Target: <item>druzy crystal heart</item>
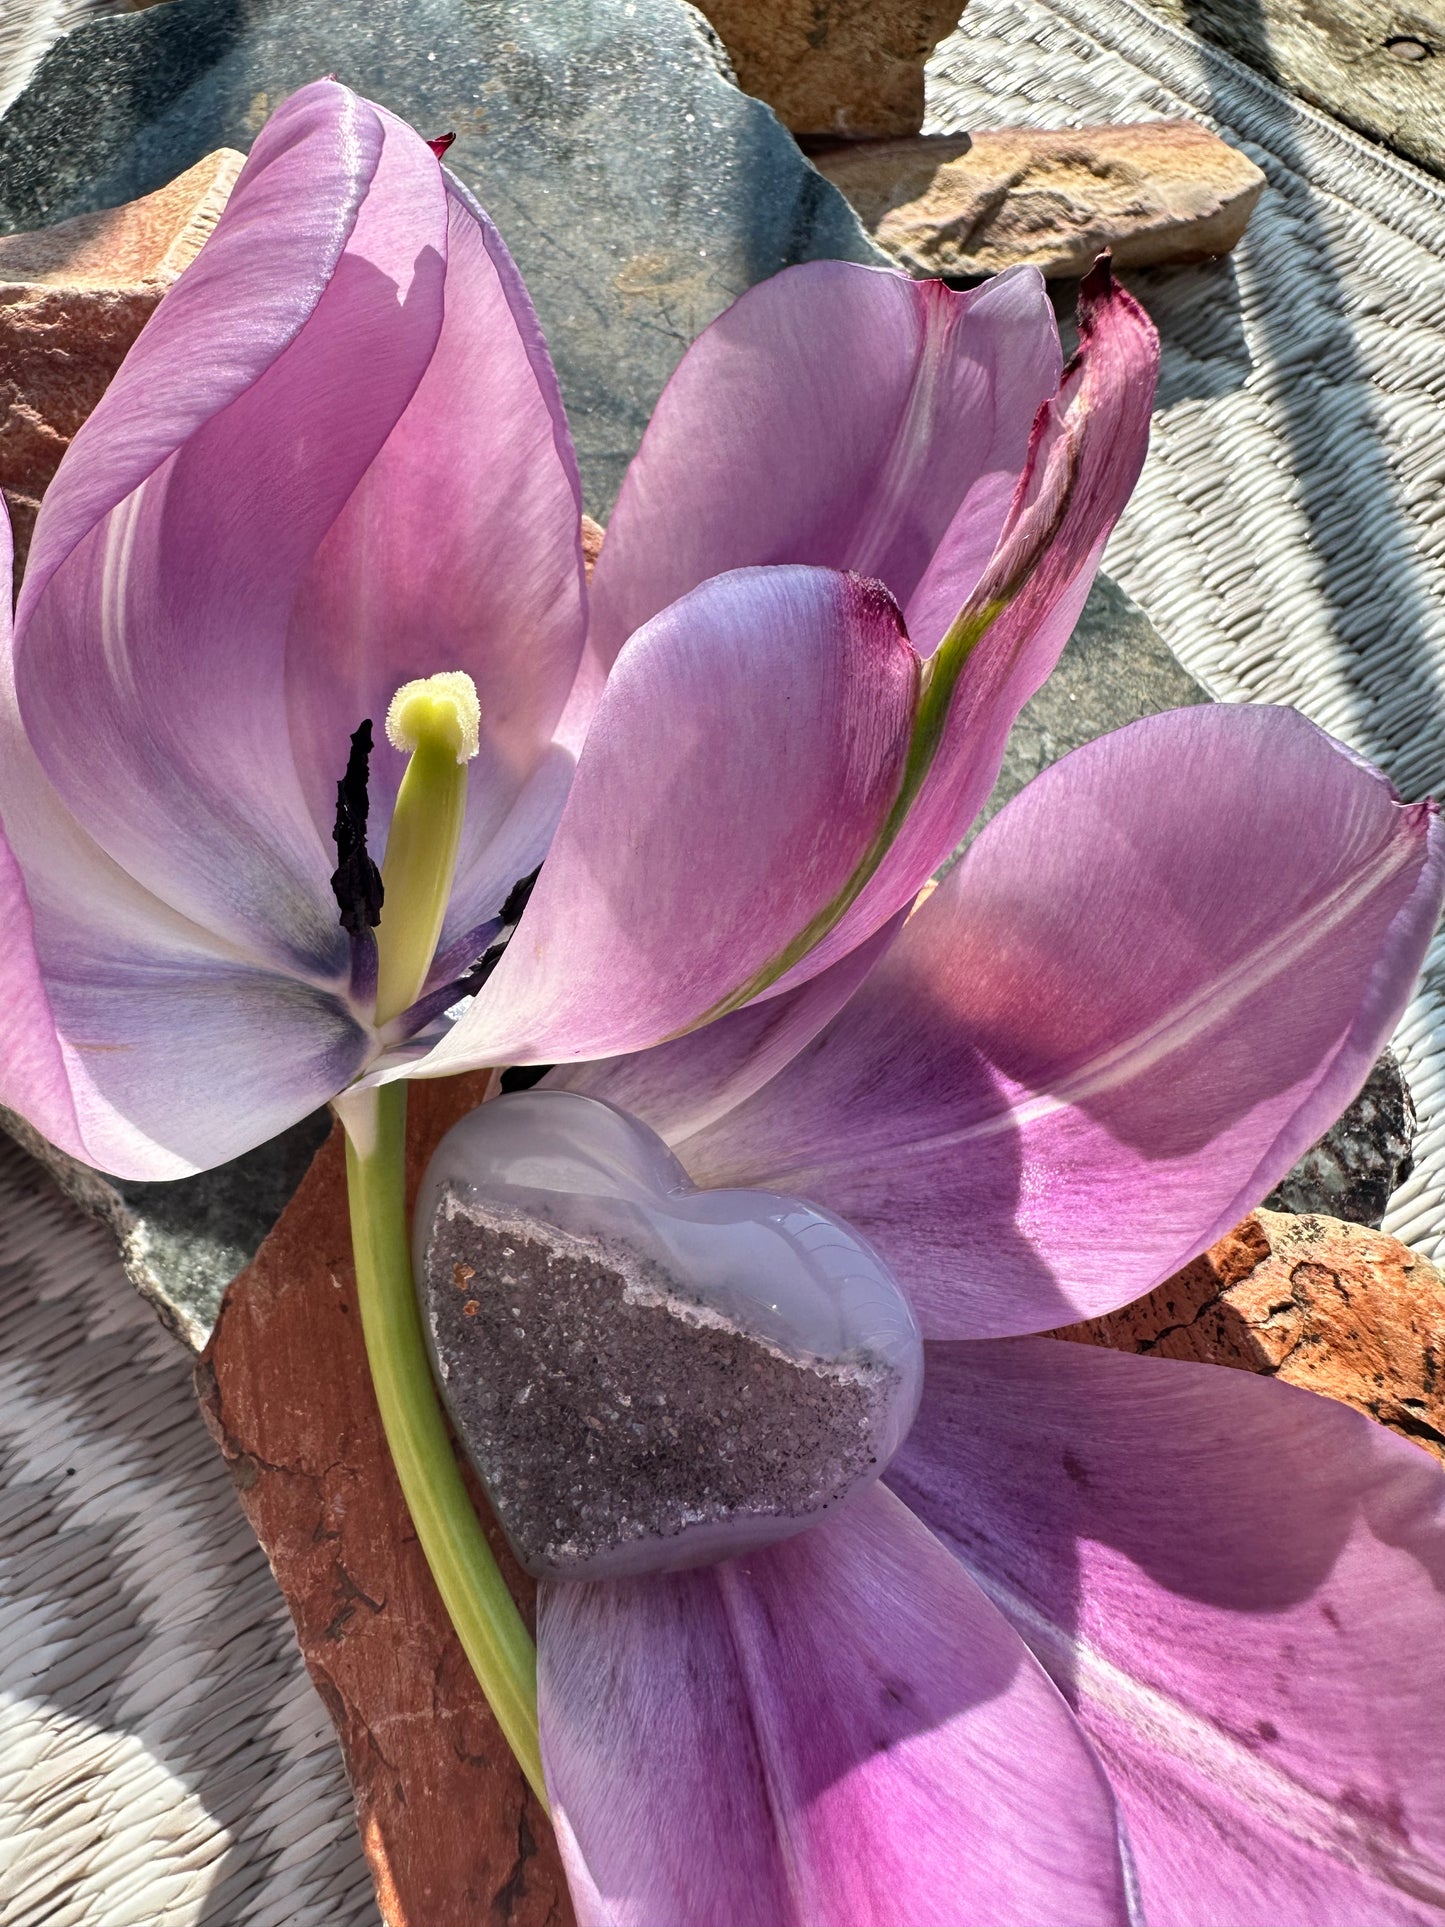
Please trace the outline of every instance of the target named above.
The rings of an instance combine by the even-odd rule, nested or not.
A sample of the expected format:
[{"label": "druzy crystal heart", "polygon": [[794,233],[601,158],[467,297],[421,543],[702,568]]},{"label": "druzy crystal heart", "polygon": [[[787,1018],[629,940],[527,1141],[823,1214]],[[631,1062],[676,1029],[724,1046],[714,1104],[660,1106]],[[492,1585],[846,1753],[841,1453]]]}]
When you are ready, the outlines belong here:
[{"label": "druzy crystal heart", "polygon": [[600,1101],[558,1091],[507,1095],[475,1110],[442,1140],[426,1173],[415,1218],[415,1261],[429,1343],[452,1422],[523,1565],[536,1576],[586,1579],[718,1561],[806,1528],[880,1474],[909,1431],[922,1389],[922,1344],[911,1310],[879,1256],[842,1221],[798,1199],[759,1191],[697,1191],[661,1139],[639,1121]]}]

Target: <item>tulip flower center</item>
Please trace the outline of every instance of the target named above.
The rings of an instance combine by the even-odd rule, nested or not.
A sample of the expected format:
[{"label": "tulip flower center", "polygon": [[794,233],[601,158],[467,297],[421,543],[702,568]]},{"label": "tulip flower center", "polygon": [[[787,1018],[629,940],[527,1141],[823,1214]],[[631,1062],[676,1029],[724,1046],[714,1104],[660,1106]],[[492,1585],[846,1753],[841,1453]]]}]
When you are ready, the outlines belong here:
[{"label": "tulip flower center", "polygon": [[467,764],[479,748],[480,711],[475,685],[464,672],[444,672],[404,685],[391,700],[385,728],[392,746],[411,755],[396,799],[382,868],[383,906],[377,933],[376,1023],[382,1026],[414,1004],[422,992],[437,947],[453,881],[466,802]]}]

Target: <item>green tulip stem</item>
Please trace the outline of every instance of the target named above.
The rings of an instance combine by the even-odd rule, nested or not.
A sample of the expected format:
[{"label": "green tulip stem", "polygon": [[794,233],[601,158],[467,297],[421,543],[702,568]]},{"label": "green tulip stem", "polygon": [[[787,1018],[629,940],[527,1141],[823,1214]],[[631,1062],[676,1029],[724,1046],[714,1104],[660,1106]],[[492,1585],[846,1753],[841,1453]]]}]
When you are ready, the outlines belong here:
[{"label": "green tulip stem", "polygon": [[493,1556],[463,1482],[431,1372],[412,1275],[404,1190],[406,1083],[400,1080],[381,1087],[344,1094],[335,1106],[346,1130],[349,1206],[362,1329],[383,1429],[410,1516],[441,1599],[488,1703],[538,1800],[547,1806],[538,1735],[535,1647]]}]

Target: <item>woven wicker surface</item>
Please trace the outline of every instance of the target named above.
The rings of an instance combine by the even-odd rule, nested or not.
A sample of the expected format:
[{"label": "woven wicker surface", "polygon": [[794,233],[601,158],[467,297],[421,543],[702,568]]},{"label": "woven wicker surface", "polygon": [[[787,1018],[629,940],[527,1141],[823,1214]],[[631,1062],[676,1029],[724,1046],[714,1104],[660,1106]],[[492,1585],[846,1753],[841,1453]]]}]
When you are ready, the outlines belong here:
[{"label": "woven wicker surface", "polygon": [[[1289,700],[1388,767],[1410,796],[1445,783],[1445,598],[1441,594],[1439,399],[1445,386],[1445,191],[1122,0],[972,0],[963,28],[938,51],[930,78],[931,127],[1074,123],[1193,112],[1246,146],[1272,183],[1233,262],[1140,279],[1167,341],[1162,404],[1151,463],[1106,564],[1145,607],[1187,667],[1224,699]],[[192,1403],[188,1361],[126,1284],[104,1235],[79,1219],[17,1151],[0,1143],[0,1830],[0,1917],[11,1927],[338,1927],[376,1919],[324,1714],[291,1643],[287,1618]],[[1445,945],[1437,943],[1431,978],[1399,1038],[1425,1122],[1419,1171],[1392,1208],[1391,1230],[1437,1255],[1445,1244]]]},{"label": "woven wicker surface", "polygon": [[120,1270],[112,1239],[77,1213],[21,1151],[0,1139],[0,1919],[9,1927],[342,1927],[378,1917],[350,1819],[350,1800],[329,1723],[295,1650],[286,1611],[191,1395],[191,1358],[161,1327]]},{"label": "woven wicker surface", "polygon": [[[1126,0],[971,0],[959,30],[938,49],[930,69],[929,132],[1001,125],[1071,125],[1192,114],[1246,150],[1270,180],[1240,249],[1225,262],[1130,277],[1161,326],[1165,347],[1159,414],[1144,474],[1104,564],[1144,608],[1183,664],[1220,699],[1290,702],[1388,770],[1407,798],[1445,790],[1445,517],[1440,480],[1445,464],[1445,187],[1294,101],[1226,55],[1204,46]],[[1422,1118],[1415,1173],[1394,1199],[1385,1228],[1438,1260],[1445,1254],[1445,937],[1437,937],[1424,984],[1396,1038]]]}]

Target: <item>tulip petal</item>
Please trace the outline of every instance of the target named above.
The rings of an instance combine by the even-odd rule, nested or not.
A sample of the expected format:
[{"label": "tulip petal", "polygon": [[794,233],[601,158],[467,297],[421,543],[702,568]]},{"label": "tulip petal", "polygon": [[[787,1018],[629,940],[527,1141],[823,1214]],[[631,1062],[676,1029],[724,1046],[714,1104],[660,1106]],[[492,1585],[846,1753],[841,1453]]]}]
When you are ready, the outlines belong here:
[{"label": "tulip petal", "polygon": [[474,1065],[593,1057],[653,1045],[694,1021],[839,889],[884,819],[900,782],[917,680],[917,659],[904,636],[896,606],[880,586],[825,570],[780,568],[735,571],[696,590],[639,631],[615,667],[592,725],[556,836],[517,932],[475,1004],[427,1059],[420,1074],[438,1075]]},{"label": "tulip petal", "polygon": [[539,1693],[542,1745],[554,1817],[582,1927],[942,1927],[1122,1923],[1129,1919],[1114,1803],[1101,1771],[1063,1704],[1017,1638],[959,1565],[895,1498],[875,1486],[828,1524],[746,1560],[667,1577],[605,1585],[543,1585],[539,1602]]},{"label": "tulip petal", "polygon": [[[447,202],[437,162],[414,132],[330,82],[299,93],[268,122],[205,249],[168,294],[67,455],[43,505],[17,624],[16,685],[27,732],[51,780],[80,823],[129,873],[187,917],[284,965],[327,976],[345,967],[345,948],[328,882],[335,855],[313,819],[294,765],[284,684],[286,630],[295,593],[322,538],[412,397],[441,328]],[[341,719],[335,782],[355,719]],[[84,727],[77,727],[77,691],[84,691]]]},{"label": "tulip petal", "polygon": [[592,647],[606,667],[634,630],[708,577],[739,566],[782,563],[820,564],[880,578],[905,607],[932,565],[955,586],[954,605],[911,634],[925,654],[935,645],[992,550],[1025,458],[1034,415],[1059,384],[1058,335],[1042,281],[1034,269],[1013,270],[964,295],[890,271],[833,261],[794,266],[749,290],[696,339],[665,389],[620,493],[594,577]]},{"label": "tulip petal", "polygon": [[758,1001],[737,1012],[654,1048],[621,1056],[559,1066],[544,1079],[545,1086],[601,1098],[645,1122],[669,1144],[684,1140],[729,1113],[775,1076],[838,1014],[894,941],[908,912],[903,912],[833,966],[784,996]]},{"label": "tulip petal", "polygon": [[[6,934],[0,946],[0,1104],[26,1117],[45,1137],[73,1152],[80,1143],[79,1124],[36,948],[33,917],[21,870],[0,822],[0,929]],[[7,506],[0,495],[0,584],[10,583],[14,549]],[[8,652],[11,613],[9,596],[0,595],[0,645]]]},{"label": "tulip petal", "polygon": [[1043,1329],[1131,1302],[1196,1255],[1262,1198],[1350,1102],[1401,1014],[1445,894],[1445,838],[1432,805],[1403,806],[1385,779],[1291,710],[1210,705],[1149,718],[1077,751],[1043,773],[987,826],[837,1019],[768,1084],[711,1127],[672,1146],[698,1185],[767,1187],[803,1196],[844,1216],[888,1257],[931,1338],[974,1337]]},{"label": "tulip petal", "polygon": [[1245,1372],[1125,1355],[1043,1338],[929,1346],[924,1408],[889,1481],[953,1547],[1048,1667],[1099,1748],[1123,1807],[1149,1927],[1388,1927],[1439,1922],[1445,1902],[1445,1668],[1445,1475],[1423,1452],[1343,1405]]},{"label": "tulip petal", "polygon": [[[908,902],[958,845],[994,787],[1009,732],[1020,710],[1051,673],[1080,615],[1108,536],[1136,482],[1146,451],[1158,360],[1158,337],[1137,302],[1115,283],[1104,261],[1082,284],[1079,308],[1080,346],[1056,398],[1039,411],[1025,469],[993,554],[952,619],[948,634],[933,655],[909,767],[919,786],[905,797],[908,813],[877,867],[825,936],[799,961],[786,955],[758,978],[755,993],[790,986],[830,964]],[[945,556],[908,601],[909,622],[941,618],[957,588]]]},{"label": "tulip petal", "polygon": [[366,1059],[371,1039],[335,998],[295,977],[194,954],[175,960],[140,952],[93,962],[85,976],[46,979],[77,1108],[82,1142],[75,1154],[119,1176],[169,1179],[215,1167],[263,1143],[324,1105],[349,1083]]},{"label": "tulip petal", "polygon": [[470,766],[462,846],[443,946],[493,912],[514,880],[540,861],[566,790],[559,784],[524,847],[497,846],[498,832],[548,750],[576,671],[586,622],[577,467],[555,377],[529,298],[495,227],[454,181],[448,180],[445,315],[435,352],[412,399],[320,547],[292,614],[286,661],[292,737],[298,769],[320,837],[330,837],[348,735],[364,717],[374,720],[378,737],[370,788],[372,843],[380,852],[406,757],[386,742],[380,728],[393,694],[403,683],[445,670],[464,670],[478,687],[482,747]]},{"label": "tulip petal", "polygon": [[296,977],[270,970],[187,921],[124,874],[65,812],[12,726],[0,746],[11,784],[23,773],[0,843],[0,926],[7,932],[0,967],[0,1099],[71,1156],[127,1179],[173,1179],[226,1161],[264,1142],[330,1100],[362,1068],[371,1040],[338,999]]},{"label": "tulip petal", "polygon": [[0,1104],[26,1117],[44,1137],[77,1155],[82,1141],[63,1055],[35,949],[33,923],[23,878],[0,825],[0,923],[7,935],[0,949]]},{"label": "tulip petal", "polygon": [[[264,969],[176,914],[125,874],[83,831],[60,802],[19,727],[7,651],[0,647],[0,762],[7,802],[0,844],[0,1101],[68,1154],[124,1178],[171,1179],[224,1161],[263,1142],[327,1101],[360,1068],[368,1040],[341,1005],[314,988]],[[0,502],[0,580],[8,580],[11,530]],[[8,630],[9,608],[0,605],[0,632]]]}]

